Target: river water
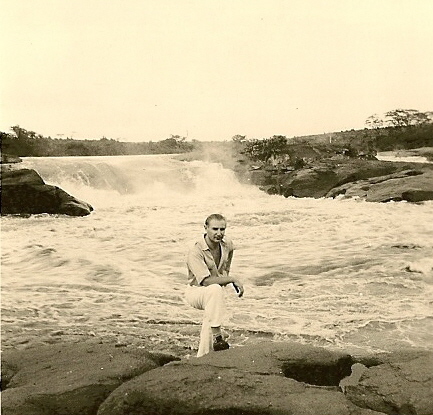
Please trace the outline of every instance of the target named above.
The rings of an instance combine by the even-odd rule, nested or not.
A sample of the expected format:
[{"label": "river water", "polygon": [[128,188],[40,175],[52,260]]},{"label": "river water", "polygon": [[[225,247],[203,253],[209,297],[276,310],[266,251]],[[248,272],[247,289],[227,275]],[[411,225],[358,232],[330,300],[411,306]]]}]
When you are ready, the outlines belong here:
[{"label": "river water", "polygon": [[407,156],[403,156],[399,155],[399,153],[395,151],[390,151],[386,152],[381,152],[376,155],[377,160],[387,161],[398,162],[422,163],[431,163],[428,159],[427,157],[421,156],[415,156],[411,155]]},{"label": "river water", "polygon": [[25,345],[37,341],[51,342],[83,336],[111,337],[119,341],[154,342],[163,348],[169,343],[192,350],[197,348],[202,313],[191,308],[183,300],[186,277],[185,256],[189,245],[202,234],[204,218],[211,213],[221,213],[228,218],[227,235],[234,240],[236,249],[231,272],[245,282],[245,297],[239,300],[231,287],[226,287],[228,311],[225,327],[230,334],[232,345],[246,344],[254,338],[290,340],[351,351],[387,351],[403,347],[433,348],[433,203],[411,204],[405,202],[381,204],[356,200],[298,199],[266,194],[255,187],[240,183],[231,171],[218,164],[201,161],[183,162],[172,156],[152,156],[26,158],[22,166],[36,169],[48,184],[56,184],[76,197],[92,204],[96,210],[86,217],[47,215],[2,218],[2,340],[5,347]]}]

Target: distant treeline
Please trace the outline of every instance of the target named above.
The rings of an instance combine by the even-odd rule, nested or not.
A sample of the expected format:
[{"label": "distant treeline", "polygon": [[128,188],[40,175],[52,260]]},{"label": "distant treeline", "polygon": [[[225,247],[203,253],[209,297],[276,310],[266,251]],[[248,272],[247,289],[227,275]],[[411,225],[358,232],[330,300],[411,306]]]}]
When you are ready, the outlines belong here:
[{"label": "distant treeline", "polygon": [[268,160],[283,159],[291,155],[301,145],[312,146],[323,155],[327,153],[331,154],[340,153],[352,157],[367,157],[376,154],[376,152],[419,148],[424,147],[433,147],[433,112],[424,113],[414,110],[397,109],[386,113],[382,119],[376,114],[367,118],[366,124],[369,128],[307,136],[289,138],[279,135],[275,135],[269,138],[257,139],[248,139],[242,135],[237,135],[231,138],[239,152],[243,154],[253,161],[267,162]]},{"label": "distant treeline", "polygon": [[194,144],[186,142],[184,137],[173,135],[167,139],[156,142],[122,142],[104,137],[98,140],[78,140],[70,138],[64,139],[45,137],[33,131],[27,130],[18,126],[11,127],[12,133],[0,132],[2,153],[23,157],[62,156],[99,156],[122,155],[161,154],[168,154],[189,152],[194,148]]},{"label": "distant treeline", "polygon": [[337,133],[329,134],[333,143],[340,143],[344,145],[360,148],[364,147],[372,148],[377,151],[387,151],[425,147],[433,146],[433,112],[422,112],[412,109],[396,109],[387,112],[382,116],[375,114],[368,117],[365,122],[368,128],[361,130],[353,130]]},{"label": "distant treeline", "polygon": [[[279,135],[268,138],[258,139],[248,139],[242,135],[236,135],[232,138],[236,151],[243,154],[252,160],[266,161],[272,158],[290,155],[294,145],[305,144],[315,147],[323,153],[329,152],[334,153],[342,152],[348,156],[371,155],[378,151],[386,151],[408,149],[423,147],[433,147],[433,112],[422,112],[415,110],[398,109],[387,112],[382,118],[375,114],[367,118],[366,123],[368,127],[362,130],[353,130],[306,136],[289,138]],[[161,154],[186,153],[201,147],[203,143],[198,141],[186,142],[186,138],[175,134],[164,140],[156,142],[122,142],[104,137],[98,140],[76,140],[71,138],[63,139],[46,137],[16,125],[11,128],[12,133],[0,132],[2,153],[21,157],[54,156],[97,156],[120,155]]]}]

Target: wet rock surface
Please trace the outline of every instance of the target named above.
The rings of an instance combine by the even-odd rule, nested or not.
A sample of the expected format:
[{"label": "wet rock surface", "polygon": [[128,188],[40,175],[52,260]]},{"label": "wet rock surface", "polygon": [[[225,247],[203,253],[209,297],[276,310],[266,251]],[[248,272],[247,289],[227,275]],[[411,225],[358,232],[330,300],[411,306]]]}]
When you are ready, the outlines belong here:
[{"label": "wet rock surface", "polygon": [[42,213],[57,214],[63,214],[71,216],[84,216],[88,215],[93,211],[93,207],[89,204],[83,201],[77,199],[58,187],[46,184],[36,171],[31,169],[12,169],[7,165],[2,165],[1,189],[2,193],[1,204],[1,211],[2,215],[13,214],[38,214]]},{"label": "wet rock surface", "polygon": [[219,352],[213,352],[200,358],[178,359],[171,355],[147,352],[135,346],[89,343],[46,345],[20,350],[8,350],[4,353],[2,369],[5,390],[2,394],[3,415],[88,414],[102,415],[163,414],[277,414],[370,415],[374,414],[411,415],[428,415],[433,413],[433,381],[431,373],[433,351],[410,350],[381,355],[351,356],[345,353],[297,343],[263,341],[252,348],[242,346]]},{"label": "wet rock surface", "polygon": [[117,347],[113,345],[85,343],[71,344],[47,345],[20,350],[8,350],[4,352],[2,360],[2,372],[3,386],[2,399],[2,413],[12,415],[42,415],[46,414],[67,415],[91,415],[96,413],[99,406],[109,395],[113,391],[124,382],[144,372],[155,368],[175,358],[174,357],[149,353],[142,349],[123,347]]},{"label": "wet rock surface", "polygon": [[351,401],[360,406],[377,410],[389,414],[421,414],[426,415],[433,414],[433,353],[422,352],[416,353],[396,353],[389,356],[380,364],[370,368],[363,373],[358,384],[346,386],[346,395]]}]

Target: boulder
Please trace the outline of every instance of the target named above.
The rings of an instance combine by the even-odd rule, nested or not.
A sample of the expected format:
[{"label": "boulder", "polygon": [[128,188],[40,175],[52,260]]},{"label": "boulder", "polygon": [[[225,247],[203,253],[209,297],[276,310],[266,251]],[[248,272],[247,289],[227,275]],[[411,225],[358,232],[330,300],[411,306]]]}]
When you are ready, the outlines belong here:
[{"label": "boulder", "polygon": [[405,200],[409,202],[413,202],[415,203],[429,200],[433,200],[433,189],[431,190],[419,189],[410,189],[402,192],[402,196],[403,200]]},{"label": "boulder", "polygon": [[1,181],[2,187],[7,186],[32,185],[43,185],[45,184],[42,178],[35,170],[31,169],[18,169],[6,170],[2,164],[2,174]]},{"label": "boulder", "polygon": [[339,352],[332,352],[321,348],[293,343],[264,342],[254,346],[254,348],[240,347],[206,355],[200,358],[192,358],[187,361],[172,363],[139,376],[125,383],[113,392],[99,408],[97,415],[156,414],[274,414],[369,415],[378,414],[378,412],[358,407],[346,398],[337,385],[346,374],[350,374],[352,359],[349,355]]},{"label": "boulder", "polygon": [[56,186],[47,185],[35,170],[29,169],[20,169],[8,170],[2,168],[1,189],[2,193],[1,214],[37,214],[41,213],[60,214],[64,214],[72,216],[84,216],[90,214],[93,209],[91,205],[75,198]]},{"label": "boulder", "polygon": [[321,167],[311,168],[306,168],[298,170],[289,175],[281,181],[280,186],[285,196],[308,197],[318,198],[323,197],[326,193],[340,182],[340,179],[336,171],[326,166]]},{"label": "boulder", "polygon": [[15,350],[7,350],[3,353],[2,360],[3,389],[2,396],[2,414],[7,415],[94,415],[100,405],[110,393],[125,381],[174,359],[172,356],[156,355],[147,352],[142,349],[103,344],[79,343],[75,344],[45,345],[19,351]]},{"label": "boulder", "polygon": [[311,415],[315,414],[326,415],[371,415],[379,413],[358,407],[345,398],[343,394],[337,391],[310,387],[294,380],[280,376],[245,372],[239,369],[221,368],[207,365],[195,366],[183,364],[179,365],[170,365],[151,371],[124,384],[111,394],[98,410],[97,415],[127,415],[131,414],[174,415],[179,414],[186,415],[223,414],[241,415],[264,414]]}]

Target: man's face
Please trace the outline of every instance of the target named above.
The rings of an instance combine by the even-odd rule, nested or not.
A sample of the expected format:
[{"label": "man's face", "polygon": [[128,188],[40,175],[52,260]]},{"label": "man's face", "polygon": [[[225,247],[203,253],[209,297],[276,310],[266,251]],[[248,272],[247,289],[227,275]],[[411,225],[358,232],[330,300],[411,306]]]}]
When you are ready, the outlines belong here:
[{"label": "man's face", "polygon": [[209,240],[215,243],[219,243],[223,238],[225,233],[226,226],[226,222],[223,220],[218,220],[212,219],[209,223],[205,228],[207,236],[208,236]]}]

